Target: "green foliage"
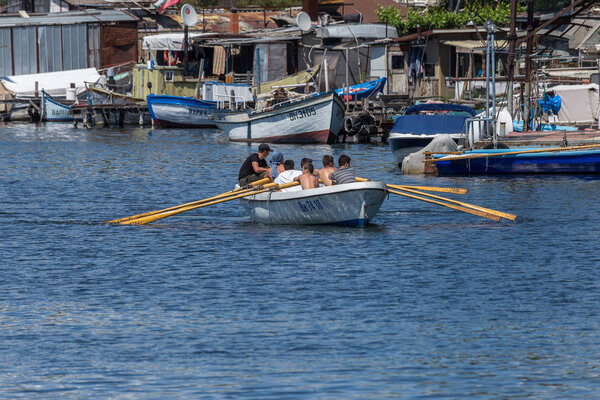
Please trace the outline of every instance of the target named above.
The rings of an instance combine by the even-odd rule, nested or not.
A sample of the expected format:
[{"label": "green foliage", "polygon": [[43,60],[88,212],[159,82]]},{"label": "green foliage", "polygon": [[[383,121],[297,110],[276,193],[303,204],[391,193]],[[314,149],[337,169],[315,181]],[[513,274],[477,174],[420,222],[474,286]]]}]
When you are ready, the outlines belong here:
[{"label": "green foliage", "polygon": [[[442,1],[438,6],[429,7],[422,11],[414,8],[409,9],[407,17],[403,17],[399,9],[392,6],[386,8],[379,6],[376,12],[380,22],[387,23],[396,27],[400,33],[406,33],[415,32],[418,25],[422,30],[437,29],[443,29],[464,27],[472,20],[476,25],[481,26],[485,21],[490,20],[494,22],[497,26],[508,26],[510,13],[510,0],[498,0],[494,1],[484,0],[471,0],[466,2],[465,7],[457,13],[447,10],[447,2]],[[518,12],[525,10],[523,6],[519,6]]]}]

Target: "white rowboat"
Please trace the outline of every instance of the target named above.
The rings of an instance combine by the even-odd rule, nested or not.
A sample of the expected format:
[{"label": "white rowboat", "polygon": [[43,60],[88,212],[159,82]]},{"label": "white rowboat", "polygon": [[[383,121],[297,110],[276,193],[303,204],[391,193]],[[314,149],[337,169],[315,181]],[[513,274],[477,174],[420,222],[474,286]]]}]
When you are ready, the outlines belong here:
[{"label": "white rowboat", "polygon": [[334,142],[341,128],[345,113],[344,105],[340,98],[332,92],[319,95],[314,95],[281,103],[271,107],[256,111],[245,110],[233,112],[220,110],[213,114],[217,126],[225,132],[231,141],[254,142],[287,143],[330,143]]},{"label": "white rowboat", "polygon": [[253,221],[266,224],[286,224],[305,225],[320,224],[364,227],[375,216],[387,195],[387,190],[385,184],[380,182],[358,182],[346,184],[329,186],[322,186],[318,188],[299,191],[285,192],[266,192],[243,198],[241,200]]}]

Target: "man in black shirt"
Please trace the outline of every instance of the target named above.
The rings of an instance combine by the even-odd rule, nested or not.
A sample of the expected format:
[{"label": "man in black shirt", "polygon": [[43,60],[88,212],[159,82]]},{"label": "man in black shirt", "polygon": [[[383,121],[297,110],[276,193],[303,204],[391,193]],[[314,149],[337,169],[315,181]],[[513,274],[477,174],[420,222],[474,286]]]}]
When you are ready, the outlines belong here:
[{"label": "man in black shirt", "polygon": [[266,159],[271,151],[270,147],[266,144],[261,144],[258,148],[258,153],[254,153],[247,158],[242,165],[239,171],[238,179],[241,187],[248,185],[251,183],[266,177],[271,177],[270,173],[271,169],[268,166]]}]

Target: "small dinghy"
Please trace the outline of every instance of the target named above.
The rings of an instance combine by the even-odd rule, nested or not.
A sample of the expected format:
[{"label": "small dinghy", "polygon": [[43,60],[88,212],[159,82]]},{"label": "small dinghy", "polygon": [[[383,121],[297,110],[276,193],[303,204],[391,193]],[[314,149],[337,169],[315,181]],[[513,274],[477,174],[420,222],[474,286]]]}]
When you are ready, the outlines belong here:
[{"label": "small dinghy", "polygon": [[286,224],[305,225],[320,224],[364,227],[376,215],[387,194],[386,184],[379,182],[357,182],[347,184],[328,186],[322,186],[318,188],[298,191],[267,192],[243,198],[241,200],[253,221],[266,224]]}]

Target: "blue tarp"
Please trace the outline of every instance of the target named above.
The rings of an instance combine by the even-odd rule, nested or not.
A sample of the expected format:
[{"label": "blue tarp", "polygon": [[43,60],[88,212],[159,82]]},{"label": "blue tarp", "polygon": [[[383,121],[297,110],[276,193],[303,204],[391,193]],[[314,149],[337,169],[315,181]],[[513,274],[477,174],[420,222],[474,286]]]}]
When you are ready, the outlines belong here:
[{"label": "blue tarp", "polygon": [[465,122],[468,116],[462,115],[443,114],[439,115],[425,115],[417,114],[415,115],[404,115],[397,118],[391,130],[391,133],[403,133],[419,135],[425,134],[426,135],[446,134],[457,133],[463,133],[465,129]]},{"label": "blue tarp", "polygon": [[462,112],[466,112],[473,116],[478,113],[472,108],[468,106],[456,104],[438,103],[425,103],[412,106],[406,109],[404,115],[416,114],[421,111],[439,111]]}]

